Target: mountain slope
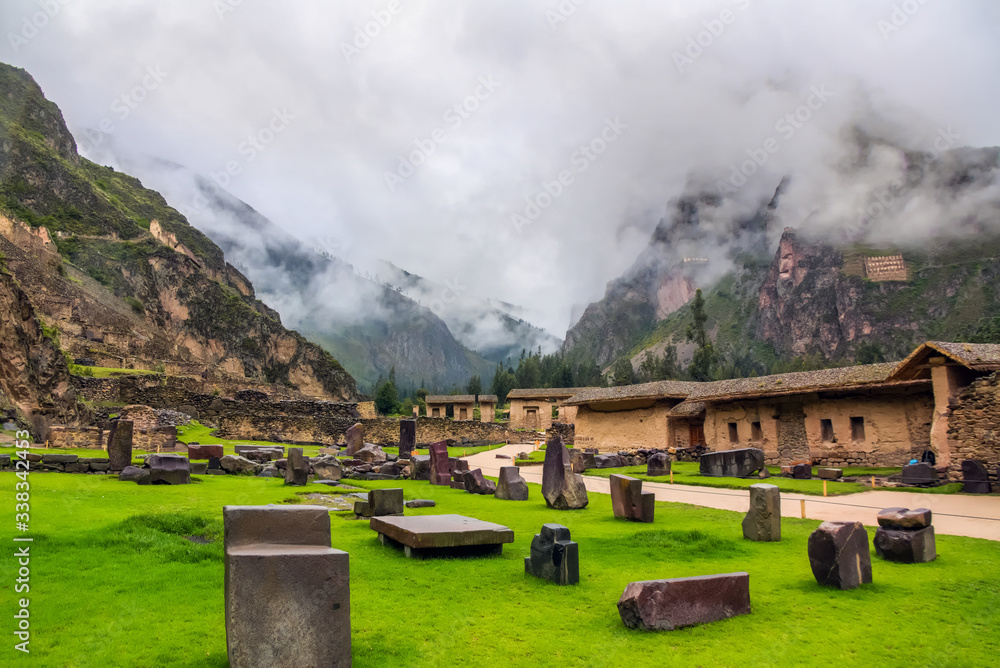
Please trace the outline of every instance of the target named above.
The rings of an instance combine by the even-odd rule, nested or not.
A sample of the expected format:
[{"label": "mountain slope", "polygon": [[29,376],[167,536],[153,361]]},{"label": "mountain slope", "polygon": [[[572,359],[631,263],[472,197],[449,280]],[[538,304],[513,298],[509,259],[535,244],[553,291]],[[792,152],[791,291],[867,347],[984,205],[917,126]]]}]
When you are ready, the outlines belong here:
[{"label": "mountain slope", "polygon": [[192,204],[184,210],[191,221],[207,234],[256,285],[262,298],[274,307],[290,325],[337,357],[364,388],[368,388],[395,367],[397,383],[404,388],[428,387],[444,389],[456,384],[464,385],[470,376],[492,374],[493,365],[458,342],[445,323],[433,312],[385,284],[360,275],[352,265],[322,249],[312,248],[209,180],[188,171],[180,165],[158,161],[144,161],[129,165],[151,182],[173,202]]},{"label": "mountain slope", "polygon": [[282,391],[323,398],[350,399],[357,395],[354,379],[325,351],[283,327],[277,313],[256,299],[251,283],[224,259],[223,251],[192,226],[156,192],[146,189],[137,179],[79,157],[60,112],[26,72],[0,63],[0,209],[7,214],[1,221],[2,244],[11,268],[41,318],[62,329],[62,345],[72,356],[100,359],[113,366],[150,368],[163,363],[169,372],[200,373],[209,378],[247,384],[270,385]]}]

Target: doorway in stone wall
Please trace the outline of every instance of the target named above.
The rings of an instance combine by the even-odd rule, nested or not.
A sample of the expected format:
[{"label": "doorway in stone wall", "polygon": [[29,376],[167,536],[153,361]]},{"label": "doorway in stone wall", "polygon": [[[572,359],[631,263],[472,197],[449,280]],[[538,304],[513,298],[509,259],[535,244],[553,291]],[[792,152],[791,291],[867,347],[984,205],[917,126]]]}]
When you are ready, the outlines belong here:
[{"label": "doorway in stone wall", "polygon": [[537,408],[526,408],[525,412],[526,416],[526,427],[530,429],[537,429],[538,425],[538,412]]},{"label": "doorway in stone wall", "polygon": [[467,409],[465,408],[460,408],[459,411],[459,420],[466,420],[468,419],[467,414]]},{"label": "doorway in stone wall", "polygon": [[705,446],[704,424],[691,424],[689,428],[689,447]]}]

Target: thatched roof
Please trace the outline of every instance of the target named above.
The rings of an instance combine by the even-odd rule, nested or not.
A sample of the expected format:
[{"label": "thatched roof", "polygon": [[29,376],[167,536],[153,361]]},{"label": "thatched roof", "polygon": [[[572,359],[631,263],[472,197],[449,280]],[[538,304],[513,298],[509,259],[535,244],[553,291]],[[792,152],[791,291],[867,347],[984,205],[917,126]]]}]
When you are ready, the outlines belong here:
[{"label": "thatched roof", "polygon": [[566,401],[564,405],[580,405],[599,402],[609,402],[651,398],[655,399],[664,398],[670,398],[685,399],[701,383],[690,381],[659,381],[650,383],[606,388],[591,388],[583,390]]},{"label": "thatched roof", "polygon": [[507,400],[514,399],[542,399],[546,398],[557,399],[564,399],[572,397],[578,393],[587,390],[597,389],[598,388],[546,388],[524,389],[515,389],[510,391],[507,396]]},{"label": "thatched roof", "polygon": [[709,400],[715,401],[748,397],[809,392],[825,389],[836,389],[885,382],[896,366],[893,362],[772,375],[701,383],[689,395],[688,399]]},{"label": "thatched roof", "polygon": [[904,360],[896,365],[889,380],[908,380],[920,377],[929,377],[929,358],[934,357],[944,357],[953,364],[957,364],[975,371],[988,372],[1000,370],[1000,344],[982,344],[951,342],[929,341],[920,346]]},{"label": "thatched roof", "polygon": [[667,414],[670,417],[699,417],[705,414],[706,408],[706,403],[698,401],[685,400],[672,408]]},{"label": "thatched roof", "polygon": [[428,395],[425,399],[425,403],[430,404],[465,403],[475,403],[475,395]]},{"label": "thatched roof", "polygon": [[497,395],[479,395],[479,403],[491,403],[496,404],[498,403],[498,399]]}]

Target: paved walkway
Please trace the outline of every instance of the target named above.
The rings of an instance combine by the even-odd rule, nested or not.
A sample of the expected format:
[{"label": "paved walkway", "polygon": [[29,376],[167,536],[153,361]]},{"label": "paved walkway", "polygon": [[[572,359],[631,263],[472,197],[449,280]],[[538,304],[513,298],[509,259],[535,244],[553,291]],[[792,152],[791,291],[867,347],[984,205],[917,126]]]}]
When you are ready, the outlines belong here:
[{"label": "paved walkway", "polygon": [[[802,517],[801,501],[805,500],[805,518],[819,520],[854,520],[869,526],[877,526],[876,515],[879,510],[889,507],[930,508],[933,513],[933,522],[936,533],[976,537],[1000,542],[1000,496],[977,496],[929,494],[875,490],[846,496],[825,497],[782,492],[782,516]],[[646,481],[643,485],[643,491],[654,491],[657,501],[677,502],[745,513],[750,505],[747,491],[664,483],[654,483]],[[466,457],[471,468],[481,468],[486,475],[499,476],[499,467],[512,465],[512,459],[497,459],[496,454],[505,454],[513,458],[517,453],[530,450],[531,444],[514,444]],[[606,478],[583,475],[588,492],[610,494],[609,483]],[[542,480],[542,468],[538,467],[521,467],[520,474],[529,482],[541,484]]]}]

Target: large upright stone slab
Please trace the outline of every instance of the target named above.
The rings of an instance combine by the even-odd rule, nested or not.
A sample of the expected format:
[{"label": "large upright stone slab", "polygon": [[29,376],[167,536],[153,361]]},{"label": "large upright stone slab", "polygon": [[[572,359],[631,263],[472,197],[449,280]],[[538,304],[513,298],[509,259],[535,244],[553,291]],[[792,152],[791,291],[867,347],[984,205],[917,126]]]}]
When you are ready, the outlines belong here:
[{"label": "large upright stone slab", "polygon": [[778,542],[781,538],[780,487],[774,485],[761,483],[750,486],[750,506],[747,514],[742,522],[743,535],[745,539],[761,542]]},{"label": "large upright stone slab", "polygon": [[330,547],[331,540],[329,511],[321,506],[226,506],[224,511],[225,579],[225,611],[228,657],[232,668],[297,668],[303,666],[332,666],[345,668],[351,665],[349,558],[347,553]]},{"label": "large upright stone slab", "polygon": [[647,459],[647,476],[653,477],[666,476],[670,474],[671,470],[671,461],[666,453],[655,453]]},{"label": "large upright stone slab", "polygon": [[495,498],[503,500],[528,500],[528,496],[529,492],[527,484],[524,478],[520,476],[518,467],[510,466],[500,467],[499,477],[495,494]]},{"label": "large upright stone slab", "polygon": [[496,484],[492,481],[486,479],[483,475],[482,470],[477,468],[475,470],[463,472],[466,491],[473,494],[484,495],[492,495],[496,492],[497,488]]},{"label": "large upright stone slab", "polygon": [[572,541],[570,531],[566,526],[548,523],[542,526],[540,533],[535,535],[530,546],[530,556],[525,558],[525,573],[562,585],[570,585],[579,583],[579,559],[578,544]]},{"label": "large upright stone slab", "polygon": [[409,419],[400,420],[399,452],[398,455],[400,459],[409,459],[415,446],[416,440],[416,421]]},{"label": "large upright stone slab", "polygon": [[345,436],[346,446],[343,453],[346,456],[353,456],[364,446],[364,428],[361,423],[357,423],[345,431]]},{"label": "large upright stone slab", "polygon": [[560,437],[556,435],[547,443],[543,471],[542,492],[548,506],[558,510],[577,509],[586,507],[588,500],[586,488],[582,476],[573,472],[568,453]]},{"label": "large upright stone slab", "polygon": [[410,459],[411,463],[411,478],[414,480],[428,481],[430,478],[430,456],[426,455],[412,455]]},{"label": "large upright stone slab", "polygon": [[961,469],[963,481],[963,492],[971,494],[988,494],[992,492],[987,469],[984,463],[979,461],[966,459],[961,462]]},{"label": "large upright stone slab", "polygon": [[924,508],[913,510],[894,507],[881,510],[877,517],[879,525],[873,541],[877,556],[886,560],[904,563],[924,563],[932,561],[936,558],[936,546],[934,529],[931,523],[932,512]]},{"label": "large upright stone slab", "polygon": [[765,466],[764,451],[757,448],[745,448],[724,451],[710,452],[701,455],[699,461],[701,475],[717,477],[750,477],[755,475]]},{"label": "large upright stone slab", "polygon": [[627,585],[617,605],[621,619],[627,627],[648,630],[669,630],[712,622],[750,613],[749,576],[745,571],[726,574],[632,582]]},{"label": "large upright stone slab", "polygon": [[811,569],[818,583],[822,585],[836,587],[844,590],[858,587],[872,582],[872,571],[867,534],[861,522],[839,521],[828,521],[822,523],[808,538],[808,553]]},{"label": "large upright stone slab", "polygon": [[449,486],[451,477],[447,445],[447,441],[441,441],[429,445],[430,467],[429,480],[431,485],[440,485]]},{"label": "large upright stone slab", "polygon": [[654,521],[655,501],[655,494],[651,492],[642,492],[642,480],[627,476],[612,474],[609,479],[614,518],[650,523]]},{"label": "large upright stone slab", "polygon": [[107,450],[111,471],[121,471],[131,464],[132,460],[133,438],[133,422],[129,420],[112,420],[108,433]]},{"label": "large upright stone slab", "polygon": [[168,454],[166,455],[153,455],[145,459],[150,471],[150,484],[171,485],[190,484],[190,462],[185,456]]},{"label": "large upright stone slab", "polygon": [[302,486],[307,485],[309,470],[309,462],[308,458],[304,456],[302,448],[289,448],[285,471],[285,485]]},{"label": "large upright stone slab", "polygon": [[574,448],[567,448],[572,469],[574,473],[583,473],[586,469],[586,460],[582,451]]}]

